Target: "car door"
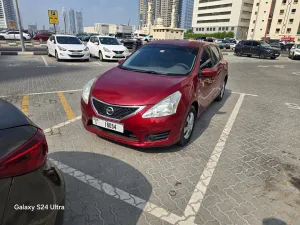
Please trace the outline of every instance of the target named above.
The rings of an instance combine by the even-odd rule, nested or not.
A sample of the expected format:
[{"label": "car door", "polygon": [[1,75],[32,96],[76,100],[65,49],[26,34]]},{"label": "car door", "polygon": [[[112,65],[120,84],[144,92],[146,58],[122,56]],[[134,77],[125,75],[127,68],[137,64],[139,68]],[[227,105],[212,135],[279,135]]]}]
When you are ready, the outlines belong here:
[{"label": "car door", "polygon": [[244,41],[243,44],[243,51],[242,49],[243,53],[244,54],[252,54],[251,51],[252,45],[252,41]]},{"label": "car door", "polygon": [[255,41],[252,42],[251,50],[250,51],[251,55],[259,55],[261,51],[261,47],[259,42]]},{"label": "car door", "polygon": [[213,64],[213,60],[211,56],[211,50],[207,47],[203,48],[203,49],[201,53],[200,60],[199,73],[197,91],[198,102],[202,109],[207,107],[214,97],[215,95],[215,91],[213,88],[213,83],[214,81],[212,77],[205,77],[201,75],[202,71],[208,68],[208,69],[212,69],[214,68]]},{"label": "car door", "polygon": [[222,54],[221,56],[221,52],[217,46],[211,45],[207,48],[209,48],[211,52],[212,63],[213,67],[216,71],[216,76],[212,77],[211,78],[211,87],[214,91],[214,95],[213,99],[218,96],[220,91],[227,72],[227,68],[228,66],[226,61],[224,60]]},{"label": "car door", "polygon": [[14,39],[14,32],[12,31],[11,31],[7,32],[6,40],[7,39]]}]

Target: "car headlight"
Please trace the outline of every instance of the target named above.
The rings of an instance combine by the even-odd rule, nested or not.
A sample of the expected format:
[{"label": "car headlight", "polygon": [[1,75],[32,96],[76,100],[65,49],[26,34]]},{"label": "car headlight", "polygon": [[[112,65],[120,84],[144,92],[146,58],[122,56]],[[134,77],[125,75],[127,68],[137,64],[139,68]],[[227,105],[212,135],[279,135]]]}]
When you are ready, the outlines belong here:
[{"label": "car headlight", "polygon": [[91,88],[93,84],[96,79],[97,78],[95,78],[91,80],[83,87],[82,98],[85,103],[88,104],[90,94]]},{"label": "car headlight", "polygon": [[68,50],[60,46],[58,46],[58,49],[62,51],[66,51]]},{"label": "car headlight", "polygon": [[179,91],[177,91],[164,99],[155,105],[147,111],[147,112],[143,114],[142,118],[153,118],[167,116],[175,114],[182,95]]},{"label": "car headlight", "polygon": [[105,52],[111,52],[108,48],[104,47],[103,48]]},{"label": "car headlight", "polygon": [[83,50],[85,51],[89,51],[89,48],[87,47]]}]

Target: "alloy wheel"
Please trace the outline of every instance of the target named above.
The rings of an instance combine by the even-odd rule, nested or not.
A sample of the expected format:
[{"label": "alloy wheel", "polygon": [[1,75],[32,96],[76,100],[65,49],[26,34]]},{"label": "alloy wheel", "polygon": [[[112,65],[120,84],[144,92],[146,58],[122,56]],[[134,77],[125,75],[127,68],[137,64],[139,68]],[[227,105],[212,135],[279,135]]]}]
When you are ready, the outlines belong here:
[{"label": "alloy wheel", "polygon": [[186,119],[185,123],[184,132],[184,137],[185,139],[189,139],[190,136],[193,130],[195,119],[195,117],[193,112],[190,112]]}]

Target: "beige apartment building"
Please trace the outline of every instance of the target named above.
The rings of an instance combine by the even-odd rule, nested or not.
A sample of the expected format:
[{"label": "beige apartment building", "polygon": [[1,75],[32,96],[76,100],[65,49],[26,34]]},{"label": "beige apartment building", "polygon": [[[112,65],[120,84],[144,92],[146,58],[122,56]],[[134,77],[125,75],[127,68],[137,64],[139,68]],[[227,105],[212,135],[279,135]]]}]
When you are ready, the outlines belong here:
[{"label": "beige apartment building", "polygon": [[248,34],[248,39],[260,40],[266,38],[284,40],[288,40],[293,41],[300,42],[300,0],[254,0],[254,4]]},{"label": "beige apartment building", "polygon": [[[230,31],[234,32],[235,38],[240,39],[244,39],[247,37],[253,5],[253,0],[224,0],[220,1],[214,0],[195,0],[194,3],[193,17],[192,22],[193,32],[201,34],[202,33],[213,33],[217,32]],[[272,0],[265,0],[270,1]]]}]

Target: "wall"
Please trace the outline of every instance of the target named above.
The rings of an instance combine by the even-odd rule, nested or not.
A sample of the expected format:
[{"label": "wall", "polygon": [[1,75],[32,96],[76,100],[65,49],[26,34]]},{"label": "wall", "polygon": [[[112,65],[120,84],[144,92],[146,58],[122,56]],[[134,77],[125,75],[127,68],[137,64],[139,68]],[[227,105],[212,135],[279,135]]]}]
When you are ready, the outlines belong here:
[{"label": "wall", "polygon": [[153,31],[153,40],[171,40],[178,39],[182,40],[184,36],[184,31],[183,29],[179,29],[161,28],[154,28]]}]

